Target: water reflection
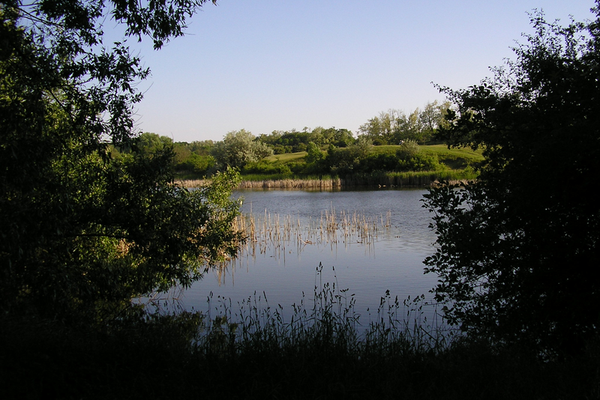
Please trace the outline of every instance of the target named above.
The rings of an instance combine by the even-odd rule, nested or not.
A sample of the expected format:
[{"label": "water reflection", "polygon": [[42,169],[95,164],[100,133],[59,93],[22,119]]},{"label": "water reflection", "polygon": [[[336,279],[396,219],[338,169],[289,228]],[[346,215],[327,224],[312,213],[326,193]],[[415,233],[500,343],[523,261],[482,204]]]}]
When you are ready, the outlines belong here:
[{"label": "water reflection", "polygon": [[266,293],[272,306],[290,307],[305,295],[312,294],[317,283],[315,270],[321,263],[324,268],[318,279],[334,282],[341,288],[349,288],[356,300],[356,311],[362,315],[368,315],[368,310],[375,310],[386,291],[402,299],[426,293],[435,285],[436,277],[423,274],[423,259],[431,253],[435,237],[429,226],[431,218],[428,211],[422,208],[421,201],[424,190],[336,191],[286,191],[282,190],[258,191],[236,191],[235,196],[244,198],[242,212],[248,216],[245,221],[249,226],[252,217],[255,231],[261,231],[238,258],[232,261],[226,268],[209,272],[205,278],[186,291],[183,298],[186,307],[205,311],[207,296],[230,298],[234,305],[257,293]]}]

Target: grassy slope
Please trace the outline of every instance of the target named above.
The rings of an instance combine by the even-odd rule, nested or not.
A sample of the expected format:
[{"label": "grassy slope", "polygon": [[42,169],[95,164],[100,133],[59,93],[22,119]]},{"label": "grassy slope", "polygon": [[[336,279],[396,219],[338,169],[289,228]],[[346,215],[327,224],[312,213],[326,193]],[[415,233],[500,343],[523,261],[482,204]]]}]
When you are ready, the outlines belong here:
[{"label": "grassy slope", "polygon": [[291,162],[303,162],[304,158],[307,154],[307,152],[298,152],[296,153],[289,153],[273,155],[266,158],[267,161],[276,163],[277,164],[283,164]]},{"label": "grassy slope", "polygon": [[[420,146],[421,152],[427,155],[433,155],[438,157],[439,162],[445,165],[453,172],[459,173],[468,166],[476,164],[482,161],[483,157],[480,150],[476,152],[469,149],[449,149],[444,145],[428,145],[426,146]],[[289,164],[301,164],[305,162],[304,157],[308,154],[305,152],[298,152],[294,153],[289,153],[273,155],[264,159],[275,166]],[[293,178],[288,175],[276,174],[244,174],[244,180],[255,181],[288,179]],[[386,145],[384,146],[374,146],[372,150],[374,154],[384,153],[385,154],[395,154],[400,147],[397,145]],[[200,176],[179,174],[177,179],[184,180],[194,180],[202,178]],[[423,172],[417,173],[406,172],[404,173],[394,173],[403,175],[412,174],[416,176],[423,175]],[[309,177],[302,177],[302,179],[312,179]],[[324,176],[318,175],[322,178]]]},{"label": "grassy slope", "polygon": [[[427,186],[432,182],[446,180],[453,181],[474,179],[476,174],[471,167],[482,161],[483,157],[480,151],[473,151],[469,149],[449,149],[444,145],[419,146],[422,154],[436,156],[440,163],[448,169],[435,171],[401,172],[378,172],[371,174],[362,174],[346,177],[344,185],[356,186],[375,185],[390,187]],[[247,182],[265,182],[287,180],[291,179],[305,181],[315,179],[308,176],[291,176],[287,174],[274,174],[254,173],[252,174],[243,174],[243,180]],[[299,152],[274,155],[266,158],[265,160],[275,166],[290,164],[301,164],[305,162],[306,152]],[[373,154],[390,154],[395,155],[400,147],[399,145],[386,145],[382,146],[375,146],[371,149]],[[319,179],[329,179],[333,177],[319,175]]]},{"label": "grassy slope", "polygon": [[445,145],[431,145],[429,146],[422,146],[421,151],[426,154],[437,155],[440,162],[445,164],[452,169],[461,169],[469,165],[483,161],[482,150],[474,151],[468,148],[454,149],[450,149]]},{"label": "grassy slope", "polygon": [[[433,155],[437,156],[441,163],[445,164],[452,169],[460,169],[464,168],[468,165],[482,161],[483,157],[480,151],[474,151],[470,149],[450,149],[445,145],[430,145],[420,146],[421,152],[428,155]],[[266,158],[267,161],[279,164],[284,164],[292,162],[303,162],[307,152],[299,152],[295,153],[290,153],[274,155]],[[400,147],[399,145],[385,145],[383,146],[374,146],[372,150],[374,154],[395,154]]]},{"label": "grassy slope", "polygon": [[[421,154],[437,156],[440,162],[447,165],[450,169],[462,169],[469,165],[480,162],[484,159],[480,151],[474,151],[468,148],[456,149],[449,149],[446,145],[441,144],[437,145],[426,145],[420,146]],[[385,145],[383,146],[376,146],[372,149],[374,154],[384,153],[385,154],[394,154],[402,147],[398,145]]]}]

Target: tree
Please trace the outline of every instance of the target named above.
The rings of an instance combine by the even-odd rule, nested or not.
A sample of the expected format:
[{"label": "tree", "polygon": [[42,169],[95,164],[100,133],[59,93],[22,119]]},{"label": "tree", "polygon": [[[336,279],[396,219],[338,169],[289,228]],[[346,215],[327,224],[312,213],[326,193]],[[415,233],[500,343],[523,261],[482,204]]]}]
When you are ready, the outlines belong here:
[{"label": "tree", "polygon": [[211,152],[217,163],[219,168],[233,167],[237,168],[241,168],[248,163],[258,161],[273,154],[273,150],[263,143],[259,141],[248,131],[243,129],[238,131],[233,131],[226,134],[222,142],[217,142]]},{"label": "tree", "polygon": [[189,143],[187,147],[193,152],[197,154],[202,156],[206,156],[210,155],[210,151],[214,145],[214,142],[211,140],[207,140],[203,141],[194,141],[190,143]]},{"label": "tree", "polygon": [[418,140],[423,143],[430,141],[432,137],[438,129],[444,127],[446,123],[445,118],[447,111],[451,107],[451,103],[447,101],[440,103],[437,100],[433,102],[428,102],[424,108],[419,114],[419,119],[421,127],[421,136]]},{"label": "tree", "polygon": [[375,145],[398,144],[400,139],[398,134],[402,129],[406,123],[407,117],[402,111],[396,110],[390,110],[387,112],[381,112],[380,115],[370,119],[366,124],[364,124],[359,127],[359,135],[365,136],[371,140]]},{"label": "tree", "polygon": [[[0,237],[0,307],[2,315],[32,315],[80,323],[109,321],[131,307],[131,298],[156,290],[164,290],[176,284],[187,286],[200,277],[206,267],[235,252],[240,236],[231,226],[240,206],[228,198],[237,177],[228,171],[215,179],[213,185],[197,191],[189,191],[173,183],[172,167],[173,153],[172,146],[155,147],[150,157],[136,146],[132,107],[141,97],[133,84],[149,74],[123,43],[116,43],[109,49],[102,44],[102,23],[110,19],[126,25],[127,36],[150,37],[158,49],[170,38],[182,35],[186,18],[194,13],[205,0],[185,1],[181,0],[140,2],[112,1],[62,2],[40,0],[24,4],[19,1],[4,1],[0,8]],[[132,150],[128,157],[115,157],[110,151],[115,148]]]},{"label": "tree", "polygon": [[320,148],[313,142],[309,142],[308,146],[307,147],[307,154],[305,158],[306,162],[306,163],[310,164],[311,163],[316,163],[320,161],[324,158],[324,155]]},{"label": "tree", "polygon": [[546,354],[566,354],[581,351],[587,341],[597,338],[600,320],[600,281],[596,278],[600,257],[600,205],[593,194],[600,182],[600,11],[597,0],[594,21],[582,23],[572,22],[566,26],[546,22],[541,12],[532,13],[533,35],[526,36],[528,42],[515,48],[516,60],[494,70],[494,76],[478,85],[456,91],[443,88],[457,108],[448,115],[449,126],[438,135],[452,146],[482,148],[485,159],[478,180],[459,190],[455,185],[446,185],[432,190],[426,197],[426,206],[435,213],[433,226],[438,236],[436,253],[426,259],[427,272],[439,274],[439,282],[435,290],[437,300],[445,302],[446,317],[473,337],[486,339],[496,344],[516,344]]},{"label": "tree", "polygon": [[318,127],[313,130],[307,138],[307,143],[312,142],[321,147],[331,144],[337,147],[346,147],[354,143],[355,139],[353,136],[352,132],[346,129],[338,129],[334,127],[326,129],[322,127]]},{"label": "tree", "polygon": [[364,124],[359,129],[359,134],[370,138],[375,145],[391,144],[400,144],[405,140],[412,140],[422,144],[430,141],[432,136],[444,123],[444,117],[447,110],[450,106],[450,102],[444,102],[440,104],[436,101],[432,103],[427,103],[425,107],[422,111],[418,108],[411,113],[407,115],[403,112],[398,110],[391,110],[381,113]]},{"label": "tree", "polygon": [[154,133],[145,132],[140,135],[136,137],[134,142],[136,147],[136,151],[149,155],[166,148],[173,148],[173,140],[168,137],[159,135]]},{"label": "tree", "polygon": [[330,144],[325,158],[322,163],[332,174],[343,175],[359,172],[362,163],[368,156],[371,151],[373,144],[369,138],[365,136],[359,136],[354,145],[343,148],[337,148],[332,144]]}]

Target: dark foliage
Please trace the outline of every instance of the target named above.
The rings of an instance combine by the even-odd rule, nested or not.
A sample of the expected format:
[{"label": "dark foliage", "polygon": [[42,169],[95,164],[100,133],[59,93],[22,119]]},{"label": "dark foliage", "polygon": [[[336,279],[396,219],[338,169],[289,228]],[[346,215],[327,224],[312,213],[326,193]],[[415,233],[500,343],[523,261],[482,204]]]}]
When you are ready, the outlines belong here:
[{"label": "dark foliage", "polygon": [[[191,15],[204,1],[135,2],[70,1],[62,2],[40,0],[25,4],[15,1],[3,2],[0,8],[1,49],[0,60],[0,311],[5,315],[30,315],[81,324],[109,321],[128,309],[131,297],[155,290],[164,290],[176,284],[187,285],[200,277],[205,267],[235,250],[239,235],[230,228],[239,207],[227,197],[236,178],[228,172],[216,179],[212,187],[190,192],[173,184],[173,148],[171,144],[152,145],[136,139],[132,115],[133,105],[142,98],[133,85],[149,73],[121,42],[108,49],[102,45],[102,22],[111,17],[126,25],[131,35],[149,35],[158,48],[170,37],[181,35],[186,15]],[[113,155],[115,148],[128,149],[126,157]]]},{"label": "dark foliage", "polygon": [[402,340],[377,342],[359,351],[353,350],[356,343],[347,343],[318,332],[300,343],[291,343],[267,330],[253,339],[228,348],[219,346],[190,348],[189,343],[178,339],[190,333],[197,322],[190,314],[177,317],[156,318],[143,324],[124,324],[121,329],[109,335],[92,330],[73,330],[52,322],[0,320],[0,341],[7,345],[0,347],[0,383],[3,399],[44,398],[77,399],[143,399],[151,398],[254,399],[284,398],[289,399],[431,399],[573,399],[597,398],[598,348],[573,360],[547,363],[512,352],[493,353],[488,347],[476,344],[456,343],[451,347],[434,351],[405,350],[406,345]]},{"label": "dark foliage", "polygon": [[[474,337],[486,338],[497,344],[516,344],[533,351],[548,354],[572,354],[584,350],[585,343],[598,335],[600,319],[600,281],[595,278],[600,260],[600,204],[593,194],[600,185],[600,19],[584,23],[573,22],[565,27],[545,22],[542,12],[531,15],[536,34],[527,37],[528,43],[514,48],[517,60],[495,70],[493,78],[464,90],[455,91],[444,89],[458,108],[449,115],[450,128],[442,130],[439,136],[453,146],[482,147],[485,159],[478,181],[460,189],[450,186],[434,189],[427,197],[426,205],[435,212],[434,227],[438,236],[438,251],[426,260],[428,271],[439,275],[439,284],[435,290],[437,298],[447,302],[447,317]],[[592,10],[600,17],[598,8]]]}]

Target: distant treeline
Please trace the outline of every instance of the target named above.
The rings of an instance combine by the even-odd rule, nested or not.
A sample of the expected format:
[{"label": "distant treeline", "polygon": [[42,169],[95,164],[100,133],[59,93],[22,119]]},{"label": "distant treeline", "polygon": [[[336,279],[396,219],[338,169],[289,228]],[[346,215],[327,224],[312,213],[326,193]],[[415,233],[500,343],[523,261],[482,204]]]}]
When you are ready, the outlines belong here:
[{"label": "distant treeline", "polygon": [[309,143],[313,143],[322,148],[326,148],[332,145],[336,147],[347,147],[355,143],[357,138],[365,137],[371,140],[374,145],[397,145],[407,140],[411,140],[421,144],[428,144],[432,143],[434,133],[439,127],[444,125],[444,117],[450,106],[449,102],[439,103],[435,101],[427,104],[422,110],[417,108],[412,113],[407,114],[399,110],[390,110],[372,118],[358,128],[357,137],[347,129],[328,128],[318,127],[312,130],[305,128],[301,131],[274,131],[269,135],[262,134],[258,136],[257,140],[271,147],[275,154],[289,153],[307,151]]},{"label": "distant treeline", "polygon": [[[136,153],[155,157],[160,154],[173,157],[172,167],[180,178],[197,178],[210,175],[229,166],[238,168],[244,174],[279,174],[285,177],[329,174],[337,176],[382,171],[402,172],[407,171],[438,171],[444,168],[434,156],[419,153],[419,145],[433,143],[434,134],[444,123],[444,116],[450,104],[434,102],[427,104],[423,110],[417,109],[408,115],[398,110],[390,110],[372,118],[360,127],[356,136],[348,129],[318,127],[311,130],[305,128],[301,131],[274,131],[270,134],[255,135],[243,129],[227,133],[221,141],[174,142],[170,138],[152,133],[142,133],[135,142]],[[286,162],[274,162],[269,160],[268,156],[306,152],[305,156]],[[112,150],[115,157],[123,157],[135,153],[128,149],[116,149]],[[381,150],[373,152],[373,146],[382,146]],[[382,151],[384,145],[397,145],[386,149]]]}]

